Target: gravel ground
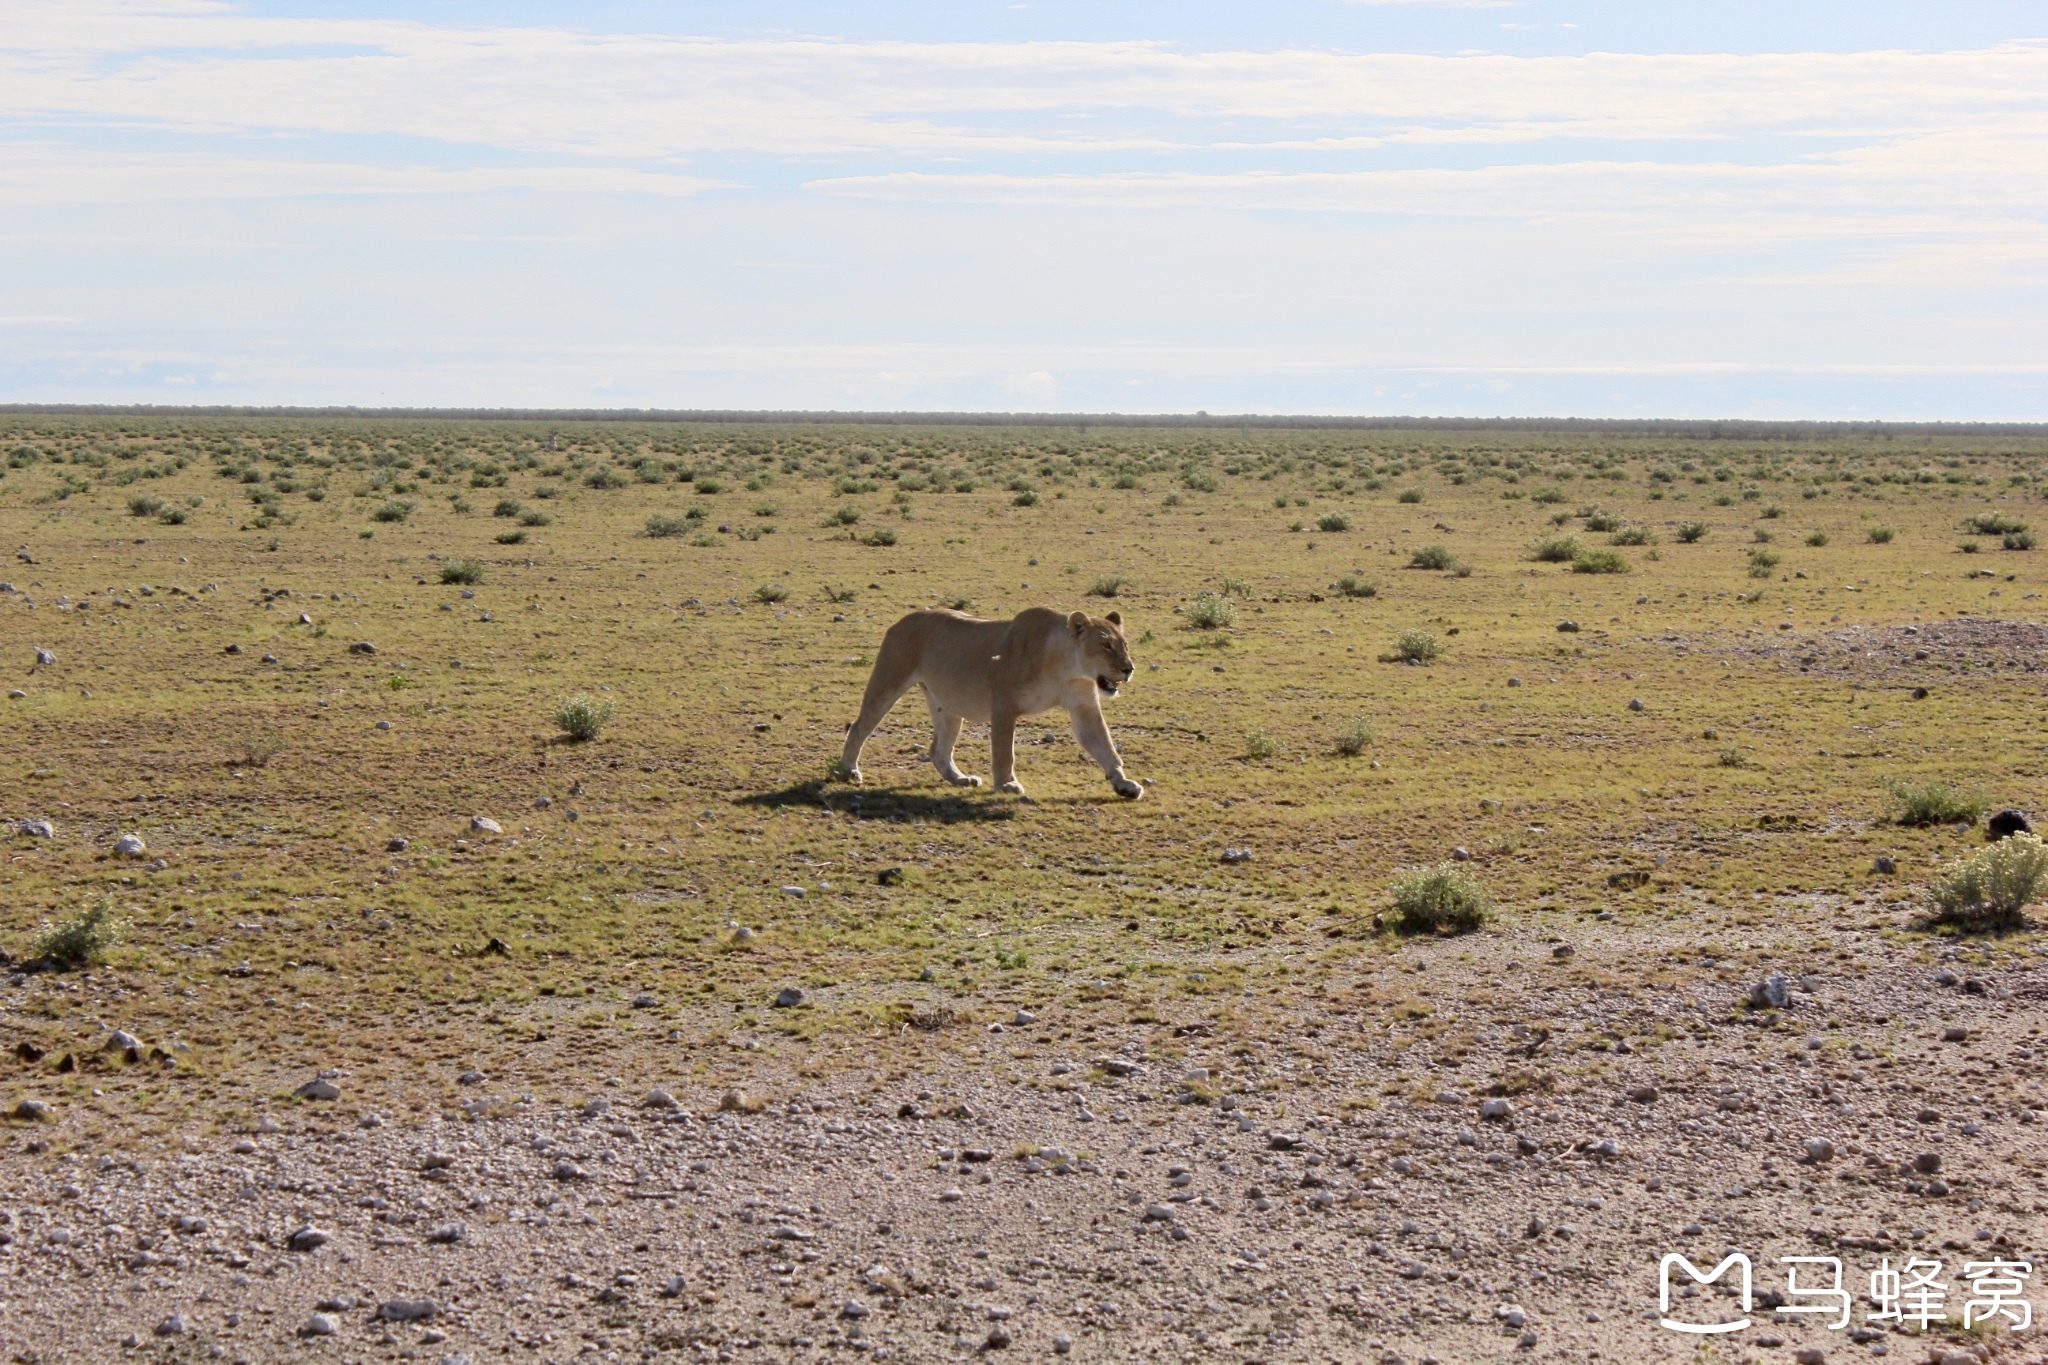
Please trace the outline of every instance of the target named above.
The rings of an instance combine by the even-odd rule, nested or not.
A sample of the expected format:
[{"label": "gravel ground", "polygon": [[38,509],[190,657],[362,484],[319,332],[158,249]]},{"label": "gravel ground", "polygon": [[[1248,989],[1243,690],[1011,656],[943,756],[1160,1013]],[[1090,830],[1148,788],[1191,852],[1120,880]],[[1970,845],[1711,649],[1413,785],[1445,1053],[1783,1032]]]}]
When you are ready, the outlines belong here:
[{"label": "gravel ground", "polygon": [[[551,1107],[451,1081],[442,1115],[387,1122],[338,1075],[339,1098],[278,1105],[256,1130],[137,1142],[83,1141],[61,1111],[12,1125],[1,1162],[0,1333],[19,1360],[809,1360],[851,1350],[878,1360],[1025,1358],[1287,1362],[1695,1359],[1696,1341],[1657,1325],[1657,1260],[1672,1250],[1708,1267],[1731,1247],[1753,1256],[1760,1296],[1784,1285],[1780,1255],[1840,1255],[1858,1296],[1881,1259],[1942,1258],[1960,1310],[1965,1260],[2034,1259],[2042,1236],[2039,1001],[2048,981],[2029,955],[1894,939],[1809,972],[1722,955],[1753,946],[1659,934],[1653,963],[1640,934],[1590,922],[1572,945],[1525,936],[1415,944],[1401,950],[1419,988],[1438,1001],[1511,986],[1455,1036],[1426,1017],[1366,1029],[1333,988],[1262,1045],[1137,1024],[1092,1056],[937,1066],[896,1079],[803,1079],[762,1058],[747,1092],[654,1088],[630,1057],[583,1108]],[[1848,1332],[1770,1310],[1768,1297],[1713,1359],[1932,1358],[1958,1347],[1868,1323],[1860,1301]],[[2034,1358],[2031,1338],[1992,1329],[1979,1348],[2000,1362]],[[1784,1009],[1746,1003],[1774,971],[1786,971]],[[1711,1290],[1678,1309],[1707,1322],[1732,1310]],[[1539,995],[1548,1025],[1516,1022]]]}]

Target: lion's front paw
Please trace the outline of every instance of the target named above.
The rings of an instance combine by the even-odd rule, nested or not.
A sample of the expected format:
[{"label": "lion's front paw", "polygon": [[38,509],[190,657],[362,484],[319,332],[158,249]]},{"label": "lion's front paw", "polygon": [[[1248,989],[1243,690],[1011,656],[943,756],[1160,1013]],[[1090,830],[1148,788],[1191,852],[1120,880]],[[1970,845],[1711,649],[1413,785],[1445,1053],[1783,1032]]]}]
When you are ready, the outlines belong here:
[{"label": "lion's front paw", "polygon": [[842,761],[835,761],[831,766],[831,776],[843,781],[856,785],[862,784],[863,776],[860,770],[856,767],[849,767]]},{"label": "lion's front paw", "polygon": [[1113,788],[1119,796],[1132,800],[1142,799],[1144,793],[1144,787],[1138,782],[1125,778],[1113,779]]},{"label": "lion's front paw", "polygon": [[1017,780],[1013,779],[1000,784],[996,789],[1000,792],[1009,794],[1024,795],[1024,790]]}]

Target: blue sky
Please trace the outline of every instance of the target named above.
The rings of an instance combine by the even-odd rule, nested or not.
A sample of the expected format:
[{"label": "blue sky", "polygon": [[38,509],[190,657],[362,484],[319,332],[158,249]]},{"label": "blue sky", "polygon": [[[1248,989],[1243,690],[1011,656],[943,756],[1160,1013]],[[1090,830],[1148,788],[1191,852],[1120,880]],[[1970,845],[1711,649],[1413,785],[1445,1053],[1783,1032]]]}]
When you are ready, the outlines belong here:
[{"label": "blue sky", "polygon": [[2048,419],[2048,7],[2031,4],[1406,2],[1130,3],[217,3],[213,0],[13,0],[0,35],[0,401]]}]

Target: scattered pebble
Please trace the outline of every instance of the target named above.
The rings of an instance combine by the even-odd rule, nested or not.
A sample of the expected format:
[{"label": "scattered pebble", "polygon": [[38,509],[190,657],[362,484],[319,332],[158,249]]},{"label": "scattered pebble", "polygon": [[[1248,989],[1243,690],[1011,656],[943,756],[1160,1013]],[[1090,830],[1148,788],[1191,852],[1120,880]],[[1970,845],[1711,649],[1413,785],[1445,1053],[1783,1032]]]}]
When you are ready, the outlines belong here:
[{"label": "scattered pebble", "polygon": [[774,998],[773,1005],[777,1008],[792,1008],[802,1005],[806,998],[805,992],[799,988],[791,986],[781,989]]},{"label": "scattered pebble", "polygon": [[472,833],[491,834],[495,835],[504,833],[502,827],[496,820],[476,814],[470,821],[470,829]]},{"label": "scattered pebble", "polygon": [[1757,1008],[1786,1009],[1791,1005],[1790,984],[1785,975],[1773,974],[1751,986],[1747,997],[1751,1006]]},{"label": "scattered pebble", "polygon": [[1221,856],[1221,862],[1228,864],[1237,864],[1251,861],[1254,855],[1249,847],[1225,847]]},{"label": "scattered pebble", "polygon": [[332,1081],[323,1077],[319,1077],[299,1087],[295,1092],[301,1098],[312,1101],[332,1101],[340,1098],[341,1091]]},{"label": "scattered pebble", "polygon": [[139,836],[133,833],[124,833],[115,842],[114,851],[117,856],[129,858],[141,857],[147,852],[146,842]]}]

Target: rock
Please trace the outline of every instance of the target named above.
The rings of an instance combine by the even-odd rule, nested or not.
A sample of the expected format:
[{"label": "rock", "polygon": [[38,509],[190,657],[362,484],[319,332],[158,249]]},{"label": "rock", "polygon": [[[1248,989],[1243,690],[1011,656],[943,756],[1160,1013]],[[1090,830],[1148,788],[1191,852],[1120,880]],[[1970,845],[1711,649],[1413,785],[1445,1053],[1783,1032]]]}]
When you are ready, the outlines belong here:
[{"label": "rock", "polygon": [[189,1324],[183,1316],[174,1314],[161,1322],[154,1328],[154,1334],[159,1337],[183,1336],[189,1329]]},{"label": "rock", "polygon": [[902,884],[904,879],[904,870],[900,867],[891,867],[878,870],[875,875],[876,884],[883,886],[897,886]]},{"label": "rock", "polygon": [[1646,704],[1639,698],[1632,698],[1628,704],[1628,709],[1634,712],[1642,712],[1646,710]]},{"label": "rock", "polygon": [[1836,1155],[1835,1144],[1828,1139],[1820,1137],[1809,1137],[1803,1144],[1805,1160],[1810,1163],[1818,1164],[1833,1160]]},{"label": "rock", "polygon": [[1627,1098],[1633,1102],[1646,1105],[1656,1102],[1659,1097],[1659,1092],[1653,1085],[1641,1084],[1630,1088],[1627,1092]]},{"label": "rock", "polygon": [[125,833],[118,838],[114,846],[114,852],[118,857],[133,858],[143,856],[147,850],[146,842],[139,836],[133,833]]},{"label": "rock", "polygon": [[1785,1009],[1790,1007],[1791,1001],[1789,980],[1781,974],[1773,974],[1751,986],[1748,996],[1748,1003],[1755,1008]]},{"label": "rock", "polygon": [[1797,1365],[1825,1365],[1826,1359],[1826,1353],[1822,1348],[1814,1347],[1802,1347],[1794,1350],[1793,1359]]},{"label": "rock", "polygon": [[1253,851],[1247,847],[1227,847],[1222,851],[1221,862],[1228,864],[1238,864],[1253,860]]},{"label": "rock", "polygon": [[1591,1148],[1592,1154],[1599,1157],[1612,1159],[1620,1156],[1621,1149],[1616,1139],[1602,1139]]},{"label": "rock", "polygon": [[1019,1027],[1026,1027],[1036,1023],[1038,1018],[1032,1013],[1025,1010],[1018,1010],[1013,1018],[1013,1025]]},{"label": "rock", "polygon": [[1096,1058],[1094,1064],[1110,1075],[1121,1077],[1128,1077],[1144,1073],[1144,1069],[1142,1065],[1119,1058],[1104,1056]]},{"label": "rock", "polygon": [[232,643],[224,647],[223,652],[230,655],[239,655],[243,653],[243,647],[238,643]]},{"label": "rock", "polygon": [[388,1322],[414,1322],[431,1320],[440,1312],[439,1304],[430,1299],[413,1299],[393,1298],[380,1305],[377,1316],[380,1320]]},{"label": "rock", "polygon": [[1522,680],[1518,677],[1509,677],[1505,685],[1510,688],[1519,688],[1523,685]]},{"label": "rock", "polygon": [[37,838],[49,839],[54,837],[54,826],[50,821],[37,819],[21,822],[17,827],[18,833],[23,836]]},{"label": "rock", "polygon": [[484,816],[478,815],[472,817],[470,824],[471,833],[494,834],[503,834],[503,828],[496,820]]},{"label": "rock", "polygon": [[35,652],[36,665],[45,666],[54,665],[57,661],[56,655],[51,651],[39,648]]},{"label": "rock", "polygon": [[324,1078],[316,1078],[298,1088],[295,1093],[298,1097],[311,1101],[330,1101],[338,1099],[341,1094],[340,1089],[329,1080]]},{"label": "rock", "polygon": [[277,664],[279,661],[278,656],[271,654],[264,654],[261,661],[266,664]]},{"label": "rock", "polygon": [[679,1108],[678,1102],[668,1091],[661,1089],[653,1089],[645,1096],[642,1102],[644,1108],[666,1111],[673,1111]]},{"label": "rock", "polygon": [[396,836],[387,841],[386,852],[397,853],[406,852],[410,847],[408,838]]},{"label": "rock", "polygon": [[316,1312],[309,1317],[299,1330],[298,1335],[303,1338],[323,1337],[337,1335],[340,1326],[334,1317],[326,1313]]},{"label": "rock", "polygon": [[785,885],[780,888],[784,894],[797,899],[803,899],[807,894],[807,889],[799,885]]},{"label": "rock", "polygon": [[635,994],[631,1002],[632,1007],[636,1009],[650,1009],[658,1007],[659,1001],[657,996],[649,992],[641,992]]},{"label": "rock", "polygon": [[394,727],[392,722],[388,720],[379,720],[374,727],[381,731],[391,731]]},{"label": "rock", "polygon": [[291,1233],[286,1242],[291,1250],[301,1252],[312,1252],[332,1241],[331,1234],[314,1226],[306,1225]]},{"label": "rock", "polygon": [[850,1298],[841,1305],[840,1316],[847,1319],[858,1320],[867,1317],[871,1311],[868,1306],[857,1299]]},{"label": "rock", "polygon": [[1012,1342],[1012,1336],[1003,1324],[997,1323],[988,1333],[984,1344],[987,1349],[1000,1349],[1007,1348]]},{"label": "rock", "polygon": [[1063,1334],[1054,1336],[1053,1349],[1056,1354],[1064,1356],[1071,1352],[1074,1343],[1070,1336]]},{"label": "rock", "polygon": [[778,992],[773,1002],[775,1008],[792,1008],[802,1005],[806,998],[805,994],[800,988],[792,987],[786,987]]},{"label": "rock", "polygon": [[581,1179],[583,1175],[581,1168],[575,1163],[567,1159],[561,1159],[556,1162],[552,1171],[553,1179],[566,1182]]},{"label": "rock", "polygon": [[429,1233],[426,1239],[430,1245],[456,1245],[466,1241],[466,1226],[459,1222],[438,1226]]},{"label": "rock", "polygon": [[1872,867],[1874,872],[1883,875],[1890,875],[1896,872],[1897,866],[1895,859],[1889,856],[1881,855],[1874,859]]},{"label": "rock", "polygon": [[1943,1029],[1942,1042],[1966,1042],[1969,1038],[1969,1030],[1962,1026],[1949,1026]]},{"label": "rock", "polygon": [[457,1077],[458,1084],[468,1086],[475,1086],[484,1084],[487,1079],[486,1074],[476,1070],[467,1070]]},{"label": "rock", "polygon": [[102,1046],[102,1051],[128,1052],[135,1051],[139,1052],[143,1045],[140,1039],[122,1030],[115,1030]]},{"label": "rock", "polygon": [[2004,809],[1992,816],[1987,823],[1987,837],[1994,842],[2022,833],[2032,833],[2032,827],[2026,816],[2020,811],[2013,809]]},{"label": "rock", "polygon": [[740,926],[733,931],[732,940],[737,943],[746,943],[752,941],[756,936],[755,931],[747,926]]},{"label": "rock", "polygon": [[1569,943],[1555,945],[1552,950],[1553,959],[1568,959],[1575,956],[1575,947]]},{"label": "rock", "polygon": [[1175,1211],[1171,1205],[1154,1203],[1146,1206],[1141,1217],[1143,1222],[1172,1222],[1175,1218]]},{"label": "rock", "polygon": [[1451,856],[1453,861],[1463,862],[1471,860],[1473,855],[1467,848],[1460,846],[1453,849]]},{"label": "rock", "polygon": [[348,649],[349,653],[359,655],[374,655],[378,652],[375,644],[365,641],[351,643]]},{"label": "rock", "polygon": [[1582,628],[1577,621],[1566,619],[1558,622],[1555,628],[1559,633],[1578,633]]},{"label": "rock", "polygon": [[671,1277],[663,1286],[659,1292],[661,1297],[672,1299],[681,1297],[688,1290],[688,1283],[685,1277],[679,1274]]},{"label": "rock", "polygon": [[1942,1166],[1942,1158],[1938,1153],[1924,1152],[1913,1157],[1910,1164],[1916,1174],[1931,1175],[1938,1173]]},{"label": "rock", "polygon": [[1915,1116],[1916,1122],[1929,1123],[1939,1122],[1941,1117],[1940,1112],[1930,1107],[1923,1107],[1916,1110]]}]

